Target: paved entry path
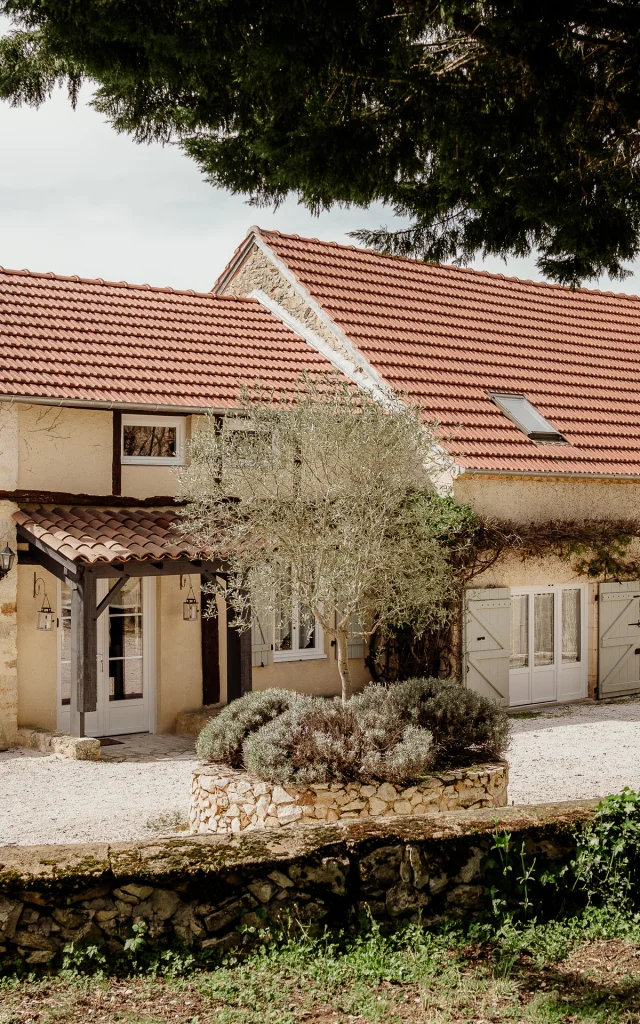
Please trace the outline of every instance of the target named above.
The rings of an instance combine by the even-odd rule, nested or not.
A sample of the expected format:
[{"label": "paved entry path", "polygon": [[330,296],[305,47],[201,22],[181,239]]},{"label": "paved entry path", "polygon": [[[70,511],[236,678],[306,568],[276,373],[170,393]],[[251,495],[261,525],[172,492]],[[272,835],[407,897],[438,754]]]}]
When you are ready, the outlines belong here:
[{"label": "paved entry path", "polygon": [[[122,841],[175,835],[186,826],[191,772],[196,763],[191,738],[141,735],[121,738],[121,743],[101,747],[101,762],[70,761],[19,749],[0,753],[0,845]],[[518,804],[600,797],[620,790],[626,785],[640,790],[640,697],[606,704],[585,704],[513,715],[511,721],[509,801]]]}]

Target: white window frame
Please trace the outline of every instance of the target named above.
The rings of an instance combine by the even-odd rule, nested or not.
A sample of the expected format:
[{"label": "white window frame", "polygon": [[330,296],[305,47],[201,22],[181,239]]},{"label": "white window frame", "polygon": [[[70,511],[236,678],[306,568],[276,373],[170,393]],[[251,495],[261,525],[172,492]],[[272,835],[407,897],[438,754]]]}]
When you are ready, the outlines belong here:
[{"label": "white window frame", "polygon": [[[185,466],[186,418],[178,416],[156,416],[140,414],[122,414],[120,449],[121,465],[174,466]],[[176,456],[127,456],[123,454],[124,442],[124,430],[126,426],[135,426],[164,427],[171,426],[176,428]]]},{"label": "white window frame", "polygon": [[[275,638],[276,634],[274,622],[273,641],[273,663],[326,659],[327,655],[324,650],[324,634],[319,620],[315,619],[315,646],[311,649],[295,649],[284,651],[277,651]],[[298,643],[299,627],[299,603],[294,601],[293,604],[291,626],[292,624],[292,642]]]},{"label": "white window frame", "polygon": [[[588,696],[589,651],[588,646],[589,623],[588,618],[588,586],[582,583],[570,582],[562,584],[515,586],[510,588],[511,597],[528,595],[529,602],[528,631],[528,645],[529,663],[526,667],[509,669],[510,684],[513,676],[528,677],[530,688],[533,684],[534,619],[532,614],[534,594],[554,593],[554,647],[555,699],[544,703],[563,702],[563,697],[558,695],[562,672],[568,670],[577,670],[580,676],[580,695],[571,699],[582,699]],[[563,667],[562,656],[562,592],[576,590],[580,591],[580,661],[573,663],[566,663]],[[511,703],[511,685],[510,688],[510,707],[532,706],[536,701]]]}]

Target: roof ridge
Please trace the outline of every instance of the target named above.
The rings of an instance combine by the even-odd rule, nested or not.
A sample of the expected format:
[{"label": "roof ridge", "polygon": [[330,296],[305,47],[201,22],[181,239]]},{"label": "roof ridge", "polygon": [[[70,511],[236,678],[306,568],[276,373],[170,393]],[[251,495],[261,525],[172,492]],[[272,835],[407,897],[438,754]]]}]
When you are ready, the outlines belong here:
[{"label": "roof ridge", "polygon": [[263,309],[257,299],[228,295],[217,295],[210,291],[203,292],[190,289],[179,289],[168,286],[153,286],[146,283],[140,284],[131,283],[126,281],[112,281],[99,278],[86,278],[75,275],[63,275],[52,272],[38,272],[27,269],[14,269],[0,266],[0,275],[12,276],[51,280],[70,283],[109,287],[118,287],[131,290],[157,293],[161,293],[244,303],[249,303]]},{"label": "roof ridge", "polygon": [[640,302],[640,295],[582,287],[576,288],[547,281],[536,281],[498,273],[494,273],[484,270],[478,270],[472,267],[462,267],[451,264],[446,264],[409,257],[382,253],[372,249],[290,233],[281,232],[275,229],[264,229],[256,225],[249,229],[263,236],[275,236],[283,238],[315,243],[344,250],[372,255],[381,259],[393,260],[431,267],[435,269],[451,271],[524,285],[555,290],[577,294],[595,295]]}]

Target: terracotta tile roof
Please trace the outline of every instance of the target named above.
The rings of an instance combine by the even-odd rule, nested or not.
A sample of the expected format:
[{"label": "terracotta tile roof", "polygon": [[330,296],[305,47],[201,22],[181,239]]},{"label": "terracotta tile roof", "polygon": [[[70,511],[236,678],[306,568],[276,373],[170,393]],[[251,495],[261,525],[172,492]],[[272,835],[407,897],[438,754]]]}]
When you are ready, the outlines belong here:
[{"label": "terracotta tile roof", "polygon": [[234,407],[241,384],[259,380],[268,386],[290,389],[302,372],[325,371],[329,366],[321,356],[253,299],[222,298],[193,292],[9,270],[0,269],[0,393],[21,396],[169,406],[184,408]]},{"label": "terracotta tile roof", "polygon": [[[420,401],[427,416],[435,418],[456,437],[447,446],[460,465],[470,469],[628,475],[640,474],[640,298],[525,281],[487,273],[384,256],[367,250],[262,230],[261,237],[388,384]],[[486,396],[489,390],[523,393],[566,439],[569,445],[537,444],[527,438]]]},{"label": "terracotta tile roof", "polygon": [[174,528],[179,518],[175,512],[158,509],[114,509],[83,507],[46,509],[40,508],[16,511],[13,516],[15,522],[36,539],[71,562],[80,563],[113,562],[193,558],[196,553],[192,545],[177,534]]}]

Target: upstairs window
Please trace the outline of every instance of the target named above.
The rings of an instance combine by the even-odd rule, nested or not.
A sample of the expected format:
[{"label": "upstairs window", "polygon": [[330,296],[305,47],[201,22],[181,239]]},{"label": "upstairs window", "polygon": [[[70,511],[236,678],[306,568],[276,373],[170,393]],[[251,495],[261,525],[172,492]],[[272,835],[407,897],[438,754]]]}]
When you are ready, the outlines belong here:
[{"label": "upstairs window", "polygon": [[564,438],[535,408],[524,395],[516,394],[490,393],[490,397],[501,410],[509,417],[530,440],[534,441],[552,443],[566,443]]},{"label": "upstairs window", "polygon": [[185,419],[180,417],[137,415],[122,415],[122,436],[121,461],[123,465],[175,465],[179,466],[184,464],[185,437]]}]

